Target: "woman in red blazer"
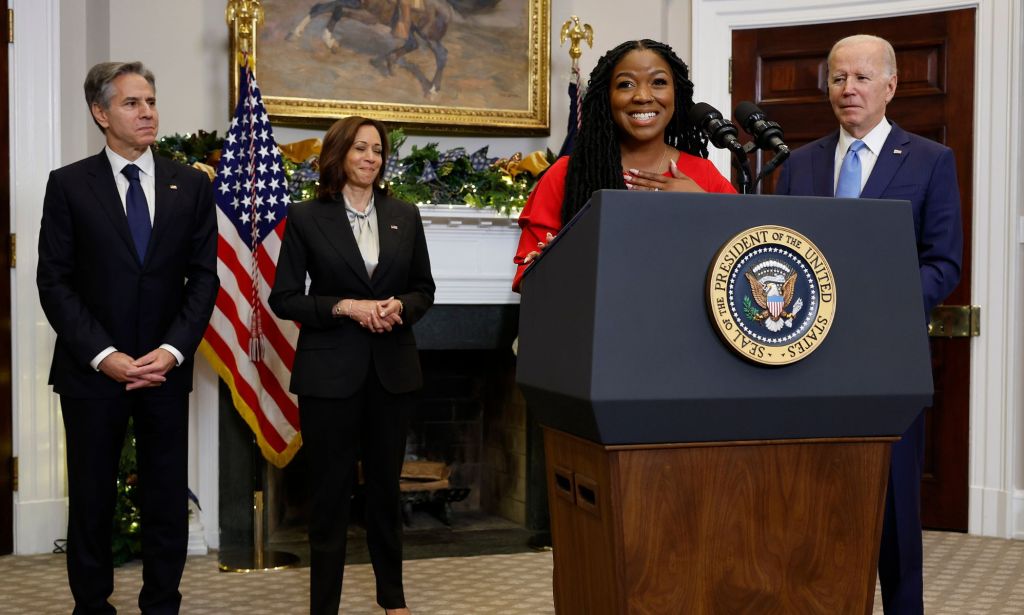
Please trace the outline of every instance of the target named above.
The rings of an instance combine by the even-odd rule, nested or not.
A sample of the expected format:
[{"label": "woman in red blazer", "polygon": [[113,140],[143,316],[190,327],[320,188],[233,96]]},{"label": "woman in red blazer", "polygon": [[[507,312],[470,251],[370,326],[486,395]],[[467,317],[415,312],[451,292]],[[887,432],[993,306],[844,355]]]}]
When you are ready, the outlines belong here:
[{"label": "woman in red blazer", "polygon": [[387,131],[379,121],[351,116],[335,123],[326,133],[320,160],[321,175],[317,198],[290,207],[273,289],[268,300],[277,316],[301,323],[290,388],[299,398],[300,422],[313,491],[309,530],[311,556],[310,613],[337,613],[339,609],[351,495],[356,457],[361,458],[365,483],[367,540],[377,584],[377,601],[390,614],[408,614],[403,592],[399,478],[404,455],[408,415],[414,404],[413,393],[423,382],[412,326],[433,303],[434,286],[422,223],[417,207],[389,196],[382,179],[388,153]]},{"label": "woman in red blazer", "polygon": [[621,43],[602,57],[591,74],[582,106],[582,124],[572,156],[559,158],[545,174],[530,196],[519,218],[522,234],[514,261],[518,266],[512,289],[518,291],[524,269],[566,222],[578,212],[596,189],[615,189],[736,193],[734,188],[707,159],[707,140],[686,116],[693,105],[693,84],[688,78],[688,68],[668,45],[648,39]]}]

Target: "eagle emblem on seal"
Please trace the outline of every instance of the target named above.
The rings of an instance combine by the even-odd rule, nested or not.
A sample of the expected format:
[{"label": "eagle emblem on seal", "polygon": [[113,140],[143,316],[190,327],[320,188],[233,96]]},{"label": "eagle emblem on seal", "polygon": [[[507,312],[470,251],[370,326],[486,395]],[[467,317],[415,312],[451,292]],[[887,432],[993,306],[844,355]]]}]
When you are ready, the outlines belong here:
[{"label": "eagle emblem on seal", "polygon": [[747,317],[756,322],[762,323],[769,331],[777,332],[786,327],[792,327],[793,318],[803,308],[803,302],[798,298],[791,311],[786,311],[792,301],[798,276],[786,263],[774,260],[766,260],[755,265],[744,274],[749,283],[754,302],[760,309],[755,308],[747,297],[744,302],[744,311]]}]

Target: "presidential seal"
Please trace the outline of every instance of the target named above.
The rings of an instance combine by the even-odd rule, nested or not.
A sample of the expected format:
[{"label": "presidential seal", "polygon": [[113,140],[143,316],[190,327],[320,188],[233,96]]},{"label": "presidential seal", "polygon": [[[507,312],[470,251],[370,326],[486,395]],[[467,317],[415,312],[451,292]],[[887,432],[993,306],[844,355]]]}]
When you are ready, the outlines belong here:
[{"label": "presidential seal", "polygon": [[721,247],[709,268],[707,286],[710,317],[723,340],[736,352],[748,360],[767,365],[784,365],[804,359],[821,345],[832,326],[836,303],[836,286],[829,263],[814,244],[800,233],[785,227],[769,225],[751,228],[736,235]]}]

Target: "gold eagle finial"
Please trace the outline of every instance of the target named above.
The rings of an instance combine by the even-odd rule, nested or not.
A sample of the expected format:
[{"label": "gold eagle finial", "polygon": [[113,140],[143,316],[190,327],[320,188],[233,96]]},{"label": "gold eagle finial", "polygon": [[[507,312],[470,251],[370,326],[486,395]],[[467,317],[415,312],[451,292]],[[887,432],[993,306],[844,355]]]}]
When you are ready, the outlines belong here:
[{"label": "gold eagle finial", "polygon": [[264,13],[260,0],[229,0],[225,13],[226,20],[230,28],[232,28],[237,41],[238,51],[244,53],[252,53],[255,47],[256,26],[263,23]]},{"label": "gold eagle finial", "polygon": [[578,16],[572,15],[570,20],[567,20],[562,26],[560,34],[560,44],[563,45],[567,39],[571,40],[569,54],[572,60],[573,69],[578,69],[578,61],[582,54],[580,43],[581,40],[585,40],[589,47],[593,48],[593,29],[590,24],[581,24]]}]

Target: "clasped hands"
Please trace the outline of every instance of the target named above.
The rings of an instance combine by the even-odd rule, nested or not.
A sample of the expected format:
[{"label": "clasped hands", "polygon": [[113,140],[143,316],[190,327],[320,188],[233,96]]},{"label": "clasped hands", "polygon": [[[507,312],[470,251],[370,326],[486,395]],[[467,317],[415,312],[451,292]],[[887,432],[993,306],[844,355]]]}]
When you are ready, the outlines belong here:
[{"label": "clasped hands", "polygon": [[680,170],[675,161],[671,160],[669,166],[672,177],[667,177],[661,174],[631,168],[622,174],[628,190],[666,191],[681,192],[705,192],[696,182]]},{"label": "clasped hands", "polygon": [[118,351],[113,352],[103,359],[98,366],[101,372],[118,382],[126,384],[126,390],[159,387],[166,379],[165,374],[177,364],[176,358],[168,351],[162,348],[158,348],[135,360],[125,353]]},{"label": "clasped hands", "polygon": [[339,302],[339,308],[342,314],[357,322],[362,327],[375,333],[390,332],[394,326],[402,325],[401,313],[403,307],[401,301],[389,296],[388,299],[379,301],[371,300],[363,300],[345,299]]}]

